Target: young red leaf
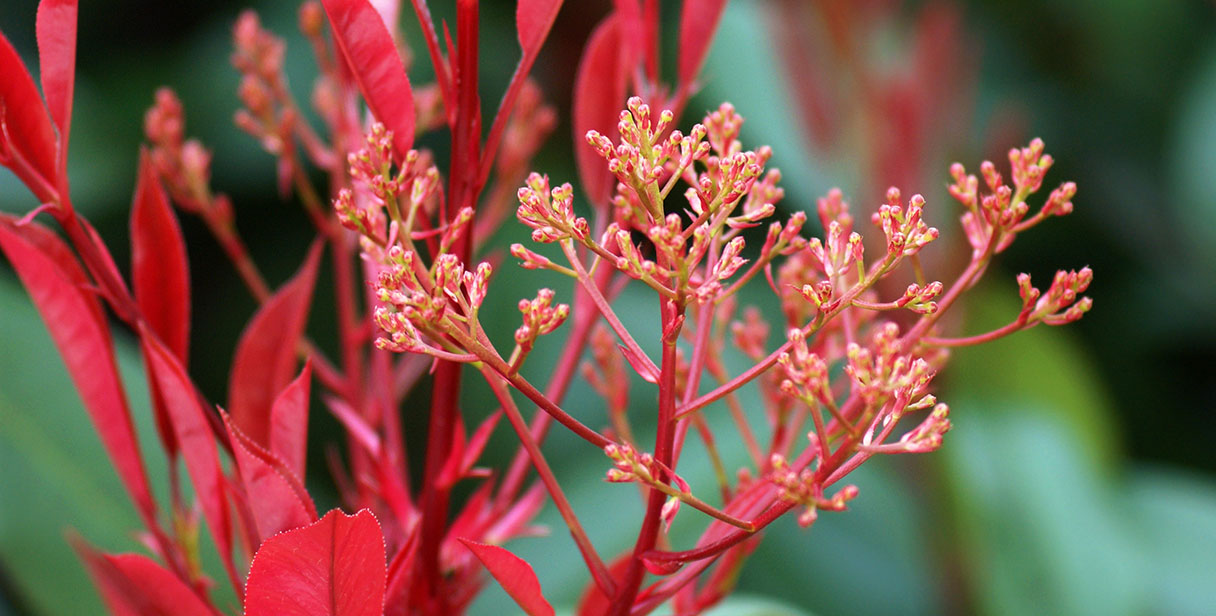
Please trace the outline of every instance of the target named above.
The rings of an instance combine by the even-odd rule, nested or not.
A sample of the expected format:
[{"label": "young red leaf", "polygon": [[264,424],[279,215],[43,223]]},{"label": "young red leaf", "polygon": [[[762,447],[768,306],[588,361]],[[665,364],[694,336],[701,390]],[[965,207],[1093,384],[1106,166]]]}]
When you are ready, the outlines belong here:
[{"label": "young red leaf", "polygon": [[216,612],[212,609],[185,583],[175,575],[148,557],[138,554],[101,554],[80,540],[72,540],[73,545],[80,556],[111,614],[115,616],[215,616]]},{"label": "young red leaf", "polygon": [[276,399],[271,408],[270,451],[282,460],[289,469],[302,481],[305,476],[307,435],[311,372],[311,360],[306,362],[299,376],[288,385]]},{"label": "young red leaf", "polygon": [[[611,597],[607,597],[594,581],[589,581],[581,597],[575,615],[580,616],[602,616],[607,613],[610,606]],[[614,559],[609,566],[609,574],[615,580],[620,580],[625,576],[632,563],[633,555],[630,549]]]},{"label": "young red leaf", "polygon": [[461,538],[460,541],[478,558],[491,574],[524,611],[529,616],[554,616],[554,610],[542,595],[539,582],[534,572],[529,564],[505,549],[497,546],[479,543]]},{"label": "young red leaf", "polygon": [[299,478],[289,469],[283,461],[257,444],[235,427],[226,414],[224,420],[231,441],[234,456],[247,499],[247,506],[254,519],[260,542],[281,532],[294,529],[312,523],[317,519],[315,506]]},{"label": "young red leaf", "polygon": [[297,345],[306,325],[322,244],[315,242],[299,271],[261,307],[243,333],[238,342],[229,384],[229,410],[236,425],[255,442],[268,448],[272,405],[275,398],[292,380],[295,369]]},{"label": "young red leaf", "polygon": [[616,182],[606,163],[585,141],[588,130],[595,130],[608,136],[615,134],[615,127],[626,96],[626,67],[622,59],[622,40],[618,17],[610,15],[592,33],[579,65],[573,95],[573,119],[575,150],[579,173],[584,189],[596,207],[607,206]]},{"label": "young red leaf", "polygon": [[467,475],[480,457],[485,448],[492,433],[503,413],[499,410],[488,417],[481,423],[470,438],[464,449],[464,453],[460,467],[460,476]]},{"label": "young red leaf", "polygon": [[130,229],[132,246],[132,277],[135,297],[142,313],[150,328],[173,353],[182,366],[187,366],[190,320],[190,288],[188,260],[180,227],[148,154],[145,150],[141,155],[135,194],[131,211]]},{"label": "young red leaf", "polygon": [[624,345],[618,345],[620,351],[634,371],[638,373],[644,380],[650,383],[657,383],[660,376],[660,370],[648,356],[641,352],[636,352],[632,349]]},{"label": "young red leaf", "polygon": [[[0,162],[7,166],[12,166],[9,159],[14,156],[23,157],[32,172],[40,176],[45,185],[52,188],[57,186],[56,147],[55,137],[51,122],[35,84],[15,50],[4,35],[0,32],[0,130]],[[14,171],[40,200],[47,201],[52,199],[53,195],[26,173],[14,167]]]},{"label": "young red leaf", "polygon": [[395,152],[399,158],[413,145],[415,114],[411,86],[391,35],[380,15],[368,0],[322,0],[332,28],[334,41],[345,60],[372,114],[394,134]]},{"label": "young red leaf", "polygon": [[39,49],[41,81],[49,112],[58,130],[58,161],[60,174],[65,171],[73,100],[77,29],[77,0],[42,0],[39,5],[36,18],[36,35]]},{"label": "young red leaf", "polygon": [[124,391],[118,372],[106,323],[100,319],[84,290],[77,286],[72,274],[65,273],[55,260],[23,237],[6,222],[0,222],[0,246],[29,292],[45,323],[119,476],[145,520],[155,520],[155,505],[150,492]]},{"label": "young red leaf", "polygon": [[224,496],[223,471],[216,449],[215,436],[206,417],[207,410],[200,401],[194,385],[179,360],[147,327],[141,329],[141,346],[147,366],[171,424],[197,498],[222,560],[231,569],[232,535],[227,503]]},{"label": "young red leaf", "polygon": [[[0,225],[7,225],[9,229],[31,243],[58,266],[63,274],[78,288],[85,289],[92,286],[92,282],[85,273],[76,255],[57,233],[35,222],[18,223],[19,218],[0,212]],[[99,322],[104,322],[105,316],[101,303],[96,295],[87,292],[83,294]],[[107,337],[110,330],[106,329]]]},{"label": "young red leaf", "polygon": [[678,76],[681,87],[691,88],[707,56],[713,37],[726,5],[726,0],[685,0],[683,4],[680,27],[678,70]]},{"label": "young red leaf", "polygon": [[306,527],[282,533],[265,541],[254,556],[246,587],[244,616],[381,616],[384,610],[386,577],[385,544],[379,524],[370,511],[362,510],[351,517],[335,509],[320,520]]},{"label": "young red leaf", "polygon": [[516,24],[519,43],[523,52],[524,58],[535,57],[543,44],[562,5],[564,0],[519,0],[516,9]]},{"label": "young red leaf", "polygon": [[378,434],[356,410],[344,401],[336,397],[328,396],[324,399],[332,414],[343,426],[349,437],[353,439],[355,443],[361,445],[372,458],[379,458],[381,454],[381,441]]}]

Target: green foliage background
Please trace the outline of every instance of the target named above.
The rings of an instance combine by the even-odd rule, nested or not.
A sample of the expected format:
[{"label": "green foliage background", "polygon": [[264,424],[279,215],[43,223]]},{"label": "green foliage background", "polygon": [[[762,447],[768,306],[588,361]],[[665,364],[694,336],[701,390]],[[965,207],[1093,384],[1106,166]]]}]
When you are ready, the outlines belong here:
[{"label": "green foliage background", "polygon": [[[1216,609],[1216,420],[1216,378],[1216,144],[1216,5],[1198,0],[1077,0],[1073,2],[974,0],[962,3],[970,52],[980,68],[977,125],[1009,108],[1025,119],[1025,136],[1040,135],[1058,161],[1048,180],[1075,179],[1080,187],[1076,213],[1022,238],[969,300],[967,331],[986,331],[1015,313],[1013,274],[1024,270],[1043,281],[1058,267],[1093,266],[1095,311],[1065,329],[1034,330],[997,344],[958,352],[943,380],[956,426],[937,455],[878,460],[856,473],[861,494],[848,514],[823,516],[808,533],[788,520],[772,529],[743,573],[740,599],[716,612],[721,616],[801,614],[1207,614]],[[273,162],[230,123],[237,77],[227,63],[230,25],[241,8],[253,4],[270,28],[287,36],[291,85],[306,100],[312,75],[304,44],[295,33],[295,2],[242,0],[190,3],[111,0],[81,3],[79,75],[70,166],[74,201],[94,221],[125,264],[125,228],[144,111],[158,85],[174,86],[186,104],[188,131],[215,150],[214,185],[233,196],[240,228],[272,282],[284,280],[304,253],[310,229],[296,207],[274,196]],[[72,531],[109,550],[134,550],[136,522],[35,312],[9,270],[0,265],[0,614],[100,614],[99,602],[63,538]],[[707,89],[690,107],[695,113],[728,98],[747,116],[745,143],[772,145],[786,179],[787,208],[806,208],[840,177],[850,191],[850,158],[826,160],[806,150],[761,17],[762,0],[733,0],[706,70]],[[255,308],[200,223],[184,216],[195,288],[192,372],[209,398],[223,400],[234,340]],[[574,439],[559,435],[547,445],[594,540],[609,554],[631,542],[638,508],[631,490],[600,482],[606,460]],[[609,2],[568,2],[535,73],[564,118],[579,45]],[[548,597],[569,609],[586,581],[554,513],[545,511],[554,536],[516,541],[510,548],[535,564]],[[501,92],[516,56],[510,2],[484,2],[485,86]],[[32,63],[35,0],[14,0],[0,8],[0,28]],[[574,180],[569,125],[563,122],[535,166],[559,180]],[[507,304],[541,283],[534,275],[502,267],[498,331],[509,332],[516,317]],[[139,424],[152,436],[135,350],[127,339],[119,349]],[[0,173],[0,210],[25,213],[36,205],[12,176]],[[509,613],[511,603],[492,585],[475,607],[476,614]],[[316,339],[330,340],[328,298],[321,296],[311,322]],[[962,161],[973,167],[988,143],[963,135]],[[644,297],[625,297],[643,330],[650,305]],[[585,387],[575,387],[572,406],[600,409]],[[313,438],[329,441],[334,425],[316,413]],[[324,504],[334,503],[321,472],[309,478]],[[473,390],[469,403],[475,414],[490,410],[490,401]],[[501,433],[490,456],[509,456],[511,440]],[[426,417],[409,406],[406,429],[419,430]],[[939,224],[948,223],[952,205],[938,200]],[[677,530],[677,541],[693,539],[692,524]],[[509,223],[502,244],[524,235]],[[544,374],[543,347],[529,368]],[[443,2],[433,2],[437,18],[451,14]],[[940,185],[906,190],[942,194]],[[678,4],[663,3],[669,18]]]}]

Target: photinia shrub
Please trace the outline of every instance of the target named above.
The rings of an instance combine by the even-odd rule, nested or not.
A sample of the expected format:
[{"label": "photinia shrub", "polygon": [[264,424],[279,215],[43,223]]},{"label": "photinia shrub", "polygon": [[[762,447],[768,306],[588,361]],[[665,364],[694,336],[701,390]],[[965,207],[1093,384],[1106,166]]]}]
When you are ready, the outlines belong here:
[{"label": "photinia shrub", "polygon": [[[977,177],[956,163],[949,172],[971,258],[943,283],[919,258],[940,233],[924,221],[925,200],[892,187],[868,220],[875,228],[867,241],[841,191],[831,191],[814,208],[823,235],[805,238],[806,212],[779,213],[781,173],[768,167],[772,151],[739,141],[743,116],[726,102],[687,129],[678,127],[726,4],[724,0],[684,0],[680,10],[675,81],[661,77],[657,1],[619,0],[587,40],[574,83],[572,120],[582,192],[532,170],[531,162],[557,118],[529,76],[563,2],[519,0],[515,8],[520,60],[492,119],[482,125],[478,1],[457,0],[455,27],[438,31],[423,0],[411,1],[436,82],[412,85],[401,55],[397,2],[330,0],[303,3],[298,19],[319,67],[312,103],[322,126],[312,126],[284,84],[284,44],[249,11],[235,24],[233,63],[242,75],[236,123],[276,160],[280,190],[298,197],[317,237],[290,281],[273,290],[249,255],[235,225],[236,206],[210,185],[210,152],[186,134],[182,103],[163,89],[148,112],[131,218],[131,277],[125,280],[102,239],[73,207],[67,173],[77,23],[75,0],[43,0],[37,15],[41,92],[8,41],[0,36],[0,159],[43,204],[21,218],[0,217],[0,247],[41,313],[117,473],[142,520],[145,554],[102,554],[79,538],[73,542],[109,610],[117,614],[221,614],[200,561],[200,517],[245,615],[461,614],[491,575],[529,616],[554,614],[530,565],[501,546],[526,533],[547,499],[558,511],[589,574],[578,615],[646,614],[666,604],[677,614],[696,614],[722,601],[768,525],[789,512],[809,527],[821,512],[842,512],[861,489],[844,480],[872,456],[933,452],[951,427],[948,408],[931,391],[951,347],[983,343],[1030,327],[1071,323],[1089,309],[1090,270],[1060,271],[1045,292],[1018,276],[1022,308],[1004,328],[972,336],[953,336],[941,319],[1021,233],[1072,208],[1075,185],[1065,182],[1032,207],[1052,161],[1040,140],[1010,151],[1008,176],[986,161]],[[202,219],[260,306],[237,343],[226,402],[207,401],[192,381],[189,366],[191,282],[178,212]],[[602,456],[608,483],[635,483],[645,504],[635,544],[621,554],[602,555],[587,534],[543,452],[554,421],[587,443],[586,456]],[[491,337],[478,317],[488,294],[519,293],[493,283],[499,261],[483,243],[513,213],[531,232],[531,245],[513,244],[509,252],[525,270],[549,270],[574,282],[571,298],[544,287],[519,298],[520,325],[509,340]],[[161,452],[171,472],[167,503],[153,498],[115,358],[111,318],[139,339]],[[345,431],[348,458],[330,465],[346,511],[319,512],[305,485],[310,402],[314,391]],[[322,264],[332,267],[339,352],[331,358],[305,334]],[[617,314],[617,298],[630,285],[652,293],[659,340],[640,342]],[[460,377],[478,373],[500,407],[479,425],[467,426]],[[403,399],[424,379],[431,380],[426,434],[403,433]],[[520,371],[542,338],[565,337],[547,383],[536,383]],[[481,468],[482,454],[504,416],[520,445],[503,468]],[[692,485],[680,463],[691,434],[707,453],[717,485]],[[572,381],[581,375],[603,396],[607,417],[562,405]],[[772,324],[738,298],[746,285],[768,286],[782,317]],[[704,529],[693,545],[674,546],[666,534],[682,510]],[[414,145],[418,135],[442,129],[449,140],[449,161]],[[726,438],[745,444],[747,464],[728,469],[716,445]],[[425,452],[419,483],[407,469],[406,441]],[[717,434],[705,416],[725,411],[735,433]],[[722,357],[732,346],[751,366],[733,374]],[[755,387],[763,405],[750,408],[737,394]],[[640,427],[630,399],[649,409]],[[467,499],[453,496],[461,482],[474,486]],[[313,169],[329,178],[325,187],[314,186]]]}]

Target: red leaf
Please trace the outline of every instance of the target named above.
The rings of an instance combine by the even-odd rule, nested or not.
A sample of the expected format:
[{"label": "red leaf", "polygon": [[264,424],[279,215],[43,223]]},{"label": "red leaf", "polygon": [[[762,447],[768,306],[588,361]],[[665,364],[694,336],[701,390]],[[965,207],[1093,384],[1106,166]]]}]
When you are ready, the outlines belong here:
[{"label": "red leaf", "polygon": [[[579,602],[576,612],[576,616],[602,616],[608,613],[608,609],[612,598],[605,596],[596,583],[592,580],[587,586]],[[632,563],[632,550],[628,550],[614,560],[609,566],[609,574],[615,580],[623,579]]]},{"label": "red leaf", "polygon": [[183,367],[187,366],[190,322],[190,288],[188,259],[179,225],[146,151],[141,156],[137,182],[131,213],[130,227],[132,246],[132,274],[134,293],[142,314],[151,329],[175,356]]},{"label": "red leaf", "polygon": [[216,612],[212,609],[179,578],[148,557],[138,554],[123,554],[113,555],[100,553],[78,540],[72,540],[73,544],[84,563],[111,614],[115,616],[215,616]]},{"label": "red leaf", "polygon": [[311,359],[305,365],[299,376],[284,389],[276,399],[271,408],[270,451],[283,460],[286,466],[302,481],[305,477],[307,434],[310,391]]},{"label": "red leaf", "polygon": [[543,44],[562,5],[564,0],[519,0],[516,9],[516,24],[519,43],[523,51],[524,58],[535,57]]},{"label": "red leaf", "polygon": [[312,523],[317,519],[315,507],[300,479],[286,465],[283,461],[257,444],[235,427],[226,414],[224,420],[231,440],[234,456],[247,498],[247,503],[257,528],[259,541],[263,541],[281,532],[291,530]]},{"label": "red leaf", "polygon": [[98,317],[95,306],[69,273],[65,272],[52,257],[24,238],[6,222],[0,222],[0,246],[29,292],[45,323],[119,476],[145,520],[155,519],[155,506],[148,485],[125,394],[118,372],[106,323]]},{"label": "red leaf", "polygon": [[618,346],[622,354],[634,371],[638,373],[646,382],[653,383],[658,383],[660,375],[660,370],[647,355],[641,352],[636,352],[625,345],[619,344]]},{"label": "red leaf", "polygon": [[39,5],[36,18],[36,35],[39,47],[41,82],[50,114],[58,129],[58,162],[60,171],[65,170],[74,90],[74,78],[77,32],[77,0],[42,0]]},{"label": "red leaf", "polygon": [[323,4],[332,26],[334,40],[356,81],[373,115],[394,134],[395,151],[399,159],[413,145],[415,114],[411,87],[404,66],[392,38],[381,17],[368,0],[323,0]]},{"label": "red leaf", "polygon": [[[72,249],[53,231],[35,222],[18,223],[18,217],[0,212],[0,224],[7,225],[9,229],[36,246],[39,251],[56,263],[66,277],[78,288],[85,289],[92,287],[92,281],[89,279]],[[87,292],[82,295],[88,302],[98,322],[104,322],[105,316],[101,303],[96,295]],[[106,335],[110,334],[107,328]]]},{"label": "red leaf", "polygon": [[539,582],[534,572],[529,564],[505,549],[497,546],[479,543],[462,538],[460,541],[478,558],[491,574],[524,611],[529,616],[554,616],[554,610],[542,595]]},{"label": "red leaf", "polygon": [[460,471],[461,476],[467,475],[482,454],[495,427],[502,414],[501,409],[487,417],[478,427],[465,446]]},{"label": "red leaf", "polygon": [[596,207],[607,206],[616,182],[614,176],[607,170],[607,163],[585,142],[588,130],[595,130],[610,138],[615,134],[615,127],[626,96],[626,64],[623,60],[622,39],[618,17],[610,15],[593,32],[583,54],[577,73],[573,97],[573,123],[576,159],[583,188]]},{"label": "red leaf", "polygon": [[262,306],[244,331],[238,343],[229,384],[229,410],[236,425],[255,442],[268,448],[272,406],[274,399],[292,380],[295,369],[297,345],[306,325],[322,244],[318,241],[314,244],[299,271]]},{"label": "red leaf", "polygon": [[386,571],[384,539],[379,524],[369,510],[362,510],[351,517],[335,509],[320,520],[306,527],[279,534],[265,541],[255,554],[246,587],[244,616],[382,616],[384,609]]},{"label": "red leaf", "polygon": [[232,539],[227,503],[224,496],[223,471],[216,449],[215,436],[208,421],[206,409],[200,401],[194,385],[180,362],[169,349],[156,338],[148,328],[141,328],[141,345],[145,360],[173,429],[197,498],[222,560],[226,567],[231,567]]},{"label": "red leaf", "polygon": [[[57,186],[56,145],[54,132],[51,122],[36,86],[15,50],[4,35],[0,32],[0,125],[7,134],[0,133],[0,160],[7,164],[8,153],[5,143],[26,160],[28,165],[51,187]],[[31,183],[30,179],[19,173],[21,178],[41,200],[47,200],[52,196]]]},{"label": "red leaf", "polygon": [[691,87],[704,62],[726,5],[726,0],[685,0],[683,4],[680,27],[678,70],[678,78],[682,87]]}]

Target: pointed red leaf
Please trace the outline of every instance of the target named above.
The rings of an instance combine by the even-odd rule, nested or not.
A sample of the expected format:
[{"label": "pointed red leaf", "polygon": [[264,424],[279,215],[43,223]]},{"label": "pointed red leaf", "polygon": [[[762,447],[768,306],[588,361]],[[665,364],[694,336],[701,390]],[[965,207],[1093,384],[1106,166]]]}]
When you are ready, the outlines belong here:
[{"label": "pointed red leaf", "polygon": [[255,442],[268,448],[272,405],[275,398],[292,380],[295,370],[297,345],[306,325],[322,245],[319,241],[314,244],[299,271],[261,307],[240,337],[233,363],[229,386],[229,410],[236,425]]},{"label": "pointed red leaf", "polygon": [[[35,222],[19,223],[17,217],[0,212],[0,224],[7,225],[9,229],[36,246],[38,250],[55,262],[65,276],[78,288],[85,289],[92,287],[92,282],[85,273],[75,253],[55,232]],[[104,322],[105,316],[101,303],[96,295],[87,292],[83,294],[99,322]],[[107,328],[106,335],[110,334]]]},{"label": "pointed red leaf", "polygon": [[478,558],[491,574],[524,611],[529,616],[554,616],[554,610],[542,595],[539,582],[534,572],[529,564],[505,549],[497,546],[474,542],[463,538],[459,540]]},{"label": "pointed red leaf", "polygon": [[279,394],[271,408],[270,451],[283,460],[287,467],[302,481],[305,477],[308,416],[310,396],[311,359],[305,365],[299,376],[294,380]]},{"label": "pointed red leaf", "polygon": [[324,399],[332,414],[343,426],[349,437],[353,439],[355,443],[361,445],[372,458],[379,458],[381,454],[381,441],[378,434],[356,410],[347,403],[339,398],[326,395]]},{"label": "pointed red leaf", "polygon": [[368,0],[322,0],[331,24],[334,40],[356,81],[372,114],[394,134],[395,151],[399,158],[412,146],[414,135],[415,113],[411,86],[394,42],[380,15]]},{"label": "pointed red leaf", "polygon": [[[575,615],[580,616],[602,616],[607,613],[610,606],[611,598],[604,595],[601,589],[594,581],[589,581],[581,597]],[[628,550],[613,560],[609,567],[609,575],[615,580],[623,579],[632,563],[633,557],[632,550]]]},{"label": "pointed red leaf", "polygon": [[615,127],[626,97],[626,66],[622,59],[623,49],[618,17],[610,15],[594,30],[584,51],[577,73],[573,97],[573,119],[575,150],[580,178],[585,191],[596,207],[606,207],[616,183],[614,176],[608,171],[607,164],[585,141],[588,130],[595,130],[610,138],[616,135]]},{"label": "pointed red leaf", "polygon": [[39,49],[41,81],[50,114],[58,129],[59,157],[59,170],[65,169],[73,101],[77,30],[77,0],[42,0],[39,5],[36,18],[36,35]]},{"label": "pointed red leaf", "polygon": [[516,24],[519,43],[523,52],[524,58],[535,57],[546,39],[564,0],[518,0],[516,11]]},{"label": "pointed red leaf", "polygon": [[467,476],[470,471],[480,458],[497,423],[503,414],[501,409],[486,418],[478,427],[463,448],[463,453],[459,470],[459,477]]},{"label": "pointed red leaf", "polygon": [[620,351],[634,371],[638,373],[646,382],[653,383],[657,383],[660,376],[660,370],[649,357],[639,350],[636,352],[632,349],[622,344],[618,344]]},{"label": "pointed red leaf", "polygon": [[373,514],[365,509],[349,517],[336,509],[320,520],[308,526],[274,536],[264,542],[254,557],[246,587],[244,616],[382,616],[384,609],[386,576],[385,545],[381,529]]},{"label": "pointed red leaf", "polygon": [[147,520],[155,518],[155,505],[150,492],[124,389],[118,373],[107,324],[98,317],[95,307],[70,274],[66,273],[53,258],[25,239],[6,222],[0,222],[0,246],[29,292],[45,323],[117,472],[142,516]]},{"label": "pointed red leaf", "polygon": [[188,351],[190,320],[190,288],[188,260],[180,227],[146,151],[141,153],[138,176],[131,213],[130,228],[132,245],[132,277],[135,296],[143,316],[152,330],[171,351],[183,366],[188,366]]},{"label": "pointed red leaf", "polygon": [[685,0],[683,4],[680,27],[678,70],[678,76],[681,87],[691,87],[697,76],[708,54],[715,32],[726,7],[726,0]]},{"label": "pointed red leaf", "polygon": [[80,556],[111,614],[115,616],[215,616],[216,612],[212,609],[185,583],[175,575],[148,557],[138,554],[123,554],[113,555],[100,553],[78,540],[72,540],[73,545]]},{"label": "pointed red leaf", "polygon": [[224,496],[223,471],[217,450],[215,436],[208,421],[206,409],[199,398],[196,389],[179,360],[147,327],[141,329],[141,346],[148,369],[151,374],[178,443],[197,498],[220,555],[226,566],[231,567],[232,535],[227,503]]},{"label": "pointed red leaf", "polygon": [[230,438],[237,467],[247,498],[247,504],[255,522],[259,540],[263,541],[276,534],[312,523],[317,519],[315,507],[301,481],[282,460],[255,443],[235,426],[226,414],[224,419]]},{"label": "pointed red leaf", "polygon": [[[51,187],[57,186],[56,141],[51,122],[36,86],[21,59],[6,37],[0,32],[0,126],[4,132],[0,133],[0,159],[6,166],[9,153],[5,147],[5,141],[14,150],[13,154],[22,156],[31,168]],[[46,200],[51,197],[46,191],[32,185],[30,179],[18,172],[19,176],[41,200]]]}]

